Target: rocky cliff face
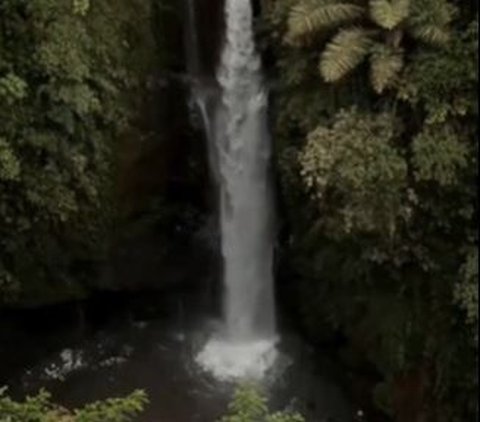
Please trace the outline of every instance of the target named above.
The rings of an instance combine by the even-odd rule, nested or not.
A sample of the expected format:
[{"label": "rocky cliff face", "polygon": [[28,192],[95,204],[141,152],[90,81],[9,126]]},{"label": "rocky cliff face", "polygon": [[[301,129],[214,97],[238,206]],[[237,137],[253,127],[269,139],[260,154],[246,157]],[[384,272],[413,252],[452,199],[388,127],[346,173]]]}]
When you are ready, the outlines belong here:
[{"label": "rocky cliff face", "polygon": [[[138,114],[138,128],[126,134],[120,151],[117,187],[121,216],[121,225],[113,245],[113,260],[100,285],[112,288],[136,288],[153,287],[158,288],[186,283],[203,275],[215,273],[216,235],[214,220],[215,198],[207,162],[207,146],[202,122],[190,99],[190,80],[187,70],[188,38],[186,24],[186,3],[172,1],[168,8],[158,9],[152,30],[157,36],[157,64],[148,77],[148,88],[143,107]],[[200,55],[199,59],[202,76],[215,83],[215,69],[221,44],[223,19],[223,0],[198,0],[195,4],[197,31]]]}]

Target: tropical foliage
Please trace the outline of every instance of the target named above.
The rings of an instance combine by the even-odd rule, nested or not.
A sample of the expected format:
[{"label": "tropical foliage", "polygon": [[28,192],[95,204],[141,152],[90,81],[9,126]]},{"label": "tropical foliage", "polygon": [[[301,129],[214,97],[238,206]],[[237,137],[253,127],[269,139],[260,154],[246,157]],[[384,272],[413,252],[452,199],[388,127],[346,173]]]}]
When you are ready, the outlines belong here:
[{"label": "tropical foliage", "polygon": [[5,395],[5,389],[0,389],[0,422],[48,422],[125,422],[133,420],[141,413],[148,401],[145,393],[139,390],[123,398],[108,399],[104,401],[97,402],[89,404],[82,408],[70,411],[51,402],[51,398],[50,394],[42,390],[36,396],[28,397],[22,402],[15,401]]},{"label": "tropical foliage", "polygon": [[256,387],[248,385],[243,385],[236,390],[233,398],[229,406],[227,414],[221,418],[219,422],[305,422],[304,418],[298,413],[285,411],[281,412],[270,412],[267,405],[267,399]]},{"label": "tropical foliage", "polygon": [[370,80],[375,92],[381,93],[396,82],[405,60],[404,44],[408,43],[408,38],[420,43],[435,46],[446,46],[450,35],[448,26],[453,16],[453,10],[450,4],[442,0],[423,0],[419,1],[401,0],[371,0],[367,2],[350,3],[333,0],[304,0],[294,4],[289,11],[288,26],[285,39],[293,45],[301,46],[310,44],[315,40],[329,35],[333,31],[337,31],[322,50],[319,66],[320,73],[327,82],[338,81],[353,70],[369,56],[370,62]]},{"label": "tropical foliage", "polygon": [[[69,410],[51,402],[51,394],[43,390],[34,396],[29,396],[22,402],[15,401],[6,395],[6,388],[1,388],[0,393],[0,422],[125,422],[137,420],[139,416],[149,402],[148,398],[143,391],[137,390],[125,397],[119,398],[112,398],[88,404],[82,408]],[[273,412],[269,411],[266,398],[256,386],[242,385],[237,388],[225,414],[218,422],[304,422],[304,418],[297,413],[285,411]]]},{"label": "tropical foliage", "polygon": [[[270,65],[276,163],[279,180],[283,238],[279,247],[281,287],[294,294],[285,296],[312,341],[320,341],[327,325],[347,338],[348,347],[374,365],[382,380],[371,393],[378,406],[399,422],[463,422],[478,418],[478,356],[478,199],[476,189],[478,173],[478,100],[478,7],[475,1],[445,0],[266,0],[259,24]],[[150,138],[136,119],[146,94],[147,76],[155,62],[175,58],[175,69],[182,67],[174,40],[167,52],[161,45],[166,35],[153,15],[166,5],[157,0],[0,0],[0,303],[37,303],[82,296],[108,249],[108,243],[119,217],[115,191],[121,139],[133,135],[139,142]],[[46,392],[19,404],[0,393],[0,421],[124,421],[137,414],[146,402],[142,393],[69,412],[51,403]],[[240,388],[222,422],[302,422],[301,415],[269,412],[266,399],[253,388]],[[137,220],[133,224],[138,232],[146,233],[156,224],[175,237],[180,211],[160,195],[142,210],[154,223]],[[181,170],[198,182],[204,169],[186,160]],[[178,111],[165,100],[164,121]],[[172,162],[158,172],[172,172],[178,161]],[[172,197],[190,196],[173,188]],[[172,156],[185,153],[180,147]],[[127,171],[123,179],[134,178]]]},{"label": "tropical foliage", "polygon": [[107,234],[115,218],[113,184],[115,173],[115,147],[127,125],[131,124],[142,87],[141,82],[151,62],[147,52],[152,49],[153,37],[149,29],[151,16],[150,3],[136,0],[90,2],[86,0],[7,0],[0,3],[0,300],[18,299],[40,301],[82,294],[82,287],[92,276],[92,264],[105,256]]},{"label": "tropical foliage", "polygon": [[[274,103],[276,118],[276,146],[289,242],[284,244],[285,272],[289,274],[287,284],[297,293],[295,305],[312,339],[321,338],[326,322],[348,336],[351,346],[374,363],[386,381],[374,391],[378,405],[401,421],[472,421],[478,413],[476,367],[478,315],[477,257],[478,251],[476,183],[477,171],[477,47],[478,38],[476,9],[469,4],[448,2],[442,0],[408,1],[279,0],[271,2],[265,13],[269,45],[276,58],[272,76],[277,79]],[[369,57],[369,70],[361,65]]]}]

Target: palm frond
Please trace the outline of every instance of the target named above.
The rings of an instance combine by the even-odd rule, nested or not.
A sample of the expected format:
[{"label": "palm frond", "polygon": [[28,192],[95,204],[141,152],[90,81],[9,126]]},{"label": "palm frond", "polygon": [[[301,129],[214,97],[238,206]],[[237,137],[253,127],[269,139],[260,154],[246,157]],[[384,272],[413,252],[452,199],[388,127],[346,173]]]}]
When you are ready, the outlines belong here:
[{"label": "palm frond", "polygon": [[390,30],[397,26],[409,16],[410,4],[410,0],[370,0],[369,4],[370,10],[370,15],[373,21],[383,28]]},{"label": "palm frond", "polygon": [[295,5],[290,11],[288,21],[288,31],[286,37],[287,42],[294,44],[307,42],[315,35],[326,30],[336,27],[337,25],[352,21],[362,16],[365,12],[364,8],[355,4],[345,3],[338,3],[338,1],[326,0],[302,0],[299,4]]},{"label": "palm frond", "polygon": [[376,48],[374,48],[370,58],[370,78],[374,91],[380,94],[388,87],[392,85],[404,65],[403,56],[403,51],[400,49],[393,49],[390,47],[384,45],[380,45]]},{"label": "palm frond", "polygon": [[361,28],[354,27],[341,30],[327,45],[321,56],[319,68],[321,74],[326,82],[333,82],[339,80],[361,63],[370,50],[372,43],[371,32]]},{"label": "palm frond", "polygon": [[443,45],[447,43],[450,38],[450,31],[446,28],[434,25],[426,25],[419,25],[411,28],[410,33],[413,37],[427,44],[438,45]]}]

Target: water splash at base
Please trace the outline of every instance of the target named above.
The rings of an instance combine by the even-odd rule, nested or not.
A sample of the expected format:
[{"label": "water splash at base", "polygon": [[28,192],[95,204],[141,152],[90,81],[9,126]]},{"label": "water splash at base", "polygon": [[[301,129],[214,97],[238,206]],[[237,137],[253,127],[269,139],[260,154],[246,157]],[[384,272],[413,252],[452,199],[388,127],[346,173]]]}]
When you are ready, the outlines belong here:
[{"label": "water splash at base", "polygon": [[212,338],[207,343],[203,349],[197,356],[195,360],[198,365],[204,370],[209,372],[217,379],[221,381],[246,380],[260,380],[264,379],[267,373],[274,365],[278,356],[278,352],[276,347],[277,339],[262,339],[243,342],[234,342],[217,338]]}]

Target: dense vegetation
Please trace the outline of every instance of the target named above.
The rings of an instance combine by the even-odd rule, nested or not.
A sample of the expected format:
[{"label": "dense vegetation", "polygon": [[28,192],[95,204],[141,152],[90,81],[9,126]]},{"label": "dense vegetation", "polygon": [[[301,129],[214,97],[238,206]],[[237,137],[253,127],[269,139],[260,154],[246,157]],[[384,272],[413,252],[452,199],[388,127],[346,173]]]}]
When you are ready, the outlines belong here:
[{"label": "dense vegetation", "polygon": [[[4,396],[4,390],[0,389],[0,422],[7,422],[125,422],[134,420],[144,409],[148,403],[148,399],[143,391],[136,391],[124,398],[109,399],[89,404],[80,409],[68,410],[51,402],[49,393],[42,391],[34,397],[28,397],[22,402],[16,402],[9,398]],[[287,411],[270,412],[267,405],[267,400],[257,388],[249,385],[245,385],[238,388],[235,392],[226,414],[217,422],[304,422],[302,416],[296,413]]]},{"label": "dense vegetation", "polygon": [[[464,422],[478,417],[478,300],[477,105],[478,16],[476,1],[468,0],[266,0],[258,23],[259,38],[271,65],[273,126],[284,238],[280,247],[280,267],[299,321],[313,342],[320,342],[328,326],[341,333],[354,352],[373,364],[383,380],[374,390],[375,404],[398,422]],[[134,176],[119,173],[122,140],[127,137],[140,140],[147,136],[138,121],[146,93],[149,72],[168,56],[176,58],[180,53],[161,45],[164,28],[155,19],[166,2],[138,0],[0,0],[0,304],[35,304],[83,296],[88,285],[96,278],[96,264],[104,259],[121,214],[118,208],[118,179]],[[146,402],[142,393],[71,412],[55,407],[44,393],[22,405],[7,398],[0,393],[0,420],[17,421],[123,421],[138,413]],[[222,422],[302,422],[301,416],[284,413],[270,415],[264,399],[249,388],[240,390]],[[170,226],[180,212],[163,198],[155,198],[149,216]],[[201,180],[199,169],[187,163],[183,169],[191,179]]]},{"label": "dense vegetation", "polygon": [[3,422],[114,422],[124,422],[133,420],[143,409],[148,402],[146,395],[141,391],[136,391],[124,398],[112,399],[108,399],[102,402],[97,402],[89,404],[82,408],[71,411],[61,407],[51,402],[49,393],[42,391],[37,395],[32,397],[28,397],[22,402],[16,402],[4,395],[4,389],[0,389],[0,421]]},{"label": "dense vegetation", "polygon": [[79,296],[93,274],[94,264],[105,256],[108,235],[116,218],[114,185],[121,135],[132,128],[145,86],[146,76],[156,56],[150,54],[155,45],[151,29],[152,7],[150,2],[132,0],[92,2],[87,0],[63,1],[37,0],[5,0],[0,5],[0,299],[11,301],[20,297],[26,302]]},{"label": "dense vegetation", "polygon": [[227,414],[221,418],[219,422],[305,422],[304,418],[298,413],[285,410],[283,411],[271,412],[268,407],[267,400],[256,387],[249,385],[241,385],[235,392],[232,401],[230,402]]},{"label": "dense vegetation", "polygon": [[478,411],[475,396],[477,391],[478,253],[476,184],[477,170],[477,13],[473,2],[386,0],[357,1],[315,0],[278,0],[269,2],[264,28],[275,59],[276,96],[275,102],[277,154],[290,241],[284,247],[302,321],[313,339],[320,338],[326,321],[346,334],[353,346],[375,364],[385,381],[376,388],[377,403],[400,421],[456,421],[473,420]]}]

